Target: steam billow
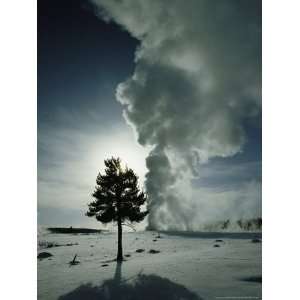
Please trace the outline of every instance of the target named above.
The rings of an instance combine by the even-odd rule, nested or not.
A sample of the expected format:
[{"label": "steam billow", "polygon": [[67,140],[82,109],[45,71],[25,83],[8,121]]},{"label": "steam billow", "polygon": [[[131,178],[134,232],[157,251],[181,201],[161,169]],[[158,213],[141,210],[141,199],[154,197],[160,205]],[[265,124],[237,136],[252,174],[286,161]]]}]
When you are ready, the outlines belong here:
[{"label": "steam billow", "polygon": [[135,70],[131,77],[118,85],[116,95],[119,102],[123,105],[125,118],[133,127],[137,135],[138,141],[142,146],[151,146],[151,150],[146,160],[147,171],[145,184],[149,197],[149,228],[163,230],[199,230],[201,222],[251,216],[256,214],[257,206],[250,203],[253,199],[251,195],[238,203],[233,196],[212,195],[205,189],[196,189],[190,183],[201,174],[201,165],[216,157],[231,157],[243,150],[247,137],[244,126],[246,121],[259,122],[261,111],[261,15],[259,1],[225,1],[195,0],[185,1],[179,0],[169,1],[153,0],[149,1],[137,0],[126,1],[94,0],[98,8],[101,18],[118,23],[141,43],[135,54]]}]

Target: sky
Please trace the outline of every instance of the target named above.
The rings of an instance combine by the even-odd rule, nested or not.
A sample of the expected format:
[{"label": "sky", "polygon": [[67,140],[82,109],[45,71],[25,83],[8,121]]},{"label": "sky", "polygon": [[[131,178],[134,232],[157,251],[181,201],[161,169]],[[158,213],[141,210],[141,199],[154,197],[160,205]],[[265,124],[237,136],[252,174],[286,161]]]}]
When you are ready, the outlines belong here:
[{"label": "sky", "polygon": [[173,1],[171,7],[167,1],[120,1],[38,0],[38,221],[39,225],[82,226],[100,227],[96,221],[84,215],[91,198],[98,172],[103,170],[103,160],[112,156],[118,156],[139,174],[141,186],[149,193],[151,213],[148,220],[150,228],[195,230],[199,228],[199,224],[218,220],[257,217],[261,214],[261,1]]}]

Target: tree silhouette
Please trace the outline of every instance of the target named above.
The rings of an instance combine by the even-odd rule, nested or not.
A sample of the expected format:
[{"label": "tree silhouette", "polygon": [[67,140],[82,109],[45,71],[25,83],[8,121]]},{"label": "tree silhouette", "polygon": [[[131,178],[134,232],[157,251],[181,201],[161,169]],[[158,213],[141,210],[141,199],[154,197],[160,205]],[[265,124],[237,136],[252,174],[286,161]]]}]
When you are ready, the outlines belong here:
[{"label": "tree silhouette", "polygon": [[86,215],[90,217],[94,217],[99,221],[105,224],[112,222],[116,223],[118,227],[118,244],[117,261],[123,261],[122,238],[122,225],[129,225],[124,222],[129,221],[130,223],[142,221],[148,213],[148,211],[141,211],[141,207],[145,202],[147,198],[144,192],[139,190],[138,183],[138,178],[132,169],[126,167],[124,170],[121,165],[121,159],[113,157],[104,161],[106,167],[105,170],[105,176],[99,173],[96,180],[97,185],[92,195],[95,199],[95,200],[88,204],[88,210]]}]

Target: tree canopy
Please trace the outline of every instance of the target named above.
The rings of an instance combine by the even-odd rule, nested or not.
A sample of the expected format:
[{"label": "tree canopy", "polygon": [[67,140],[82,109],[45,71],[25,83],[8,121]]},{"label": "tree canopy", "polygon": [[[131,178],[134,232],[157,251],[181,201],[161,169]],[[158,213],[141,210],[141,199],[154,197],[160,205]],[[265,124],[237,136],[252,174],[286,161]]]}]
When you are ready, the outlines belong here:
[{"label": "tree canopy", "polygon": [[131,222],[139,222],[143,220],[148,213],[148,211],[141,211],[141,206],[146,203],[147,198],[145,193],[139,189],[138,182],[138,177],[133,170],[127,167],[127,166],[123,169],[121,165],[121,159],[113,157],[104,161],[106,167],[105,170],[105,174],[98,174],[96,181],[97,184],[92,195],[96,199],[88,204],[88,212],[85,214],[90,217],[94,217],[99,221],[103,223],[116,222],[121,221],[121,223],[127,220]]}]

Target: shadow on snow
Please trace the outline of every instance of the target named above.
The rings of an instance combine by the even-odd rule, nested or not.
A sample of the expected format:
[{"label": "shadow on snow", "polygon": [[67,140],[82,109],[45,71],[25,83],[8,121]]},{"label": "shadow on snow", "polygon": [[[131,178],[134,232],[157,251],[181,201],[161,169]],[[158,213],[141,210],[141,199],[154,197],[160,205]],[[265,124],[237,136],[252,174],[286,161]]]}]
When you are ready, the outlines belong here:
[{"label": "shadow on snow", "polygon": [[121,275],[121,269],[122,263],[117,263],[114,278],[103,282],[102,286],[94,286],[90,284],[84,284],[78,287],[74,290],[66,294],[59,297],[58,300],[80,300],[84,299],[95,300],[141,300],[139,299],[148,300],[201,300],[201,298],[196,294],[190,291],[182,285],[180,285],[169,280],[155,275],[148,275],[138,274],[131,284],[128,279],[126,280],[122,280]]}]

